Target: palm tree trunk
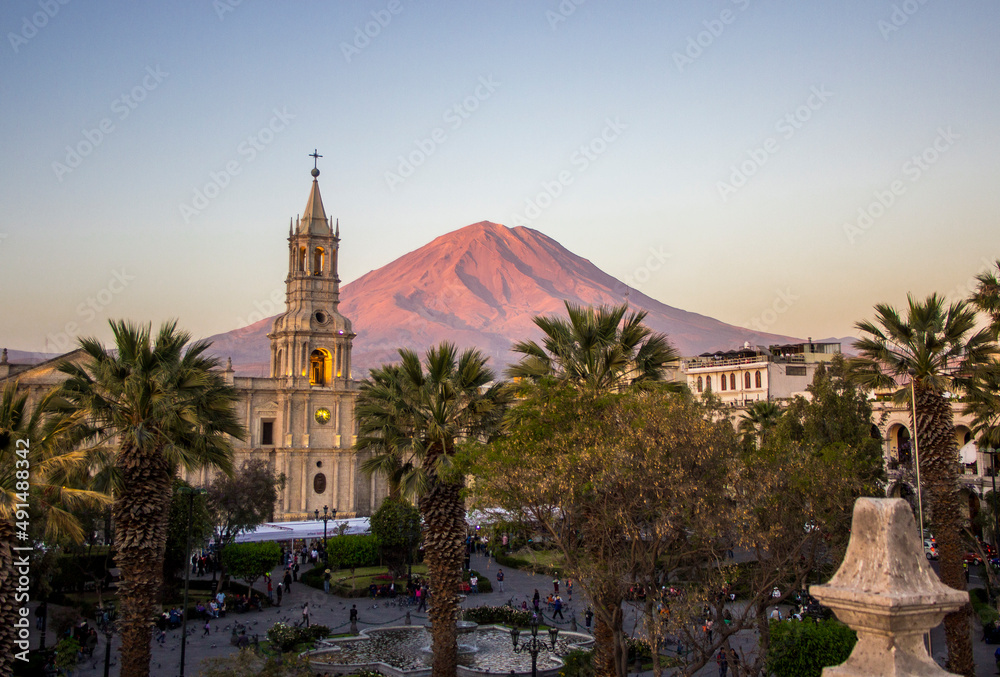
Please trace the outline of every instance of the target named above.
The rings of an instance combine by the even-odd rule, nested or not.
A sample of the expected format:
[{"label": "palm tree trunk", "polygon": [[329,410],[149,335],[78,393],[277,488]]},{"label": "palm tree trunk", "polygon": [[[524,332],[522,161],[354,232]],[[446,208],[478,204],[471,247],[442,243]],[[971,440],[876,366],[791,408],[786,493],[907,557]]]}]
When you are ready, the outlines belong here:
[{"label": "palm tree trunk", "polygon": [[425,521],[424,544],[431,589],[431,605],[428,614],[431,625],[433,659],[432,668],[432,677],[454,677],[457,673],[458,652],[457,647],[457,624],[460,609],[459,590],[466,532],[465,507],[461,495],[461,485],[440,482],[435,476],[430,482],[429,490],[420,498],[420,507]]},{"label": "palm tree trunk", "polygon": [[149,677],[150,670],[153,606],[159,601],[162,584],[162,562],[165,555],[171,489],[168,469],[158,450],[124,448],[119,451],[118,464],[122,477],[123,493],[116,498],[113,508],[115,531],[116,561],[121,571],[121,581],[119,585],[121,641],[121,677]]},{"label": "palm tree trunk", "polygon": [[[936,539],[940,554],[940,578],[946,585],[959,590],[966,590],[966,584],[962,562],[963,556],[961,538],[963,520],[960,508],[958,455],[953,430],[953,415],[950,403],[939,393],[918,385],[916,391],[917,430],[922,482],[926,489],[931,510]],[[948,669],[959,674],[974,677],[975,671],[970,634],[969,615],[972,607],[967,603],[963,608],[945,616],[945,629],[948,648]]]},{"label": "palm tree trunk", "polygon": [[14,569],[13,551],[15,528],[9,520],[3,519],[0,523],[0,675],[11,675],[13,670],[16,633],[15,623],[18,617],[15,605],[15,599],[18,575]]},{"label": "palm tree trunk", "polygon": [[[620,600],[614,595],[602,594],[595,591],[594,605],[596,612],[595,617],[593,665],[595,677],[624,677],[627,673],[627,651],[624,639],[623,622],[623,614]],[[611,623],[607,622],[604,618],[611,618]]]}]

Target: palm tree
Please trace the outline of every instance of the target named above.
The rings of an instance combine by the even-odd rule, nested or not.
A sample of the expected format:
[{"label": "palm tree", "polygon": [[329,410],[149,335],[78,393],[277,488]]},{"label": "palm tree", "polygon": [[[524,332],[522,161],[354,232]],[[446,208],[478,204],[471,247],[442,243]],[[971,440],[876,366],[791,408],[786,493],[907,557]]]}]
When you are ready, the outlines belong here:
[{"label": "palm tree", "polygon": [[[920,468],[941,555],[941,580],[952,587],[965,590],[960,533],[963,525],[958,490],[958,456],[953,430],[953,412],[945,393],[958,391],[965,392],[974,387],[973,376],[985,366],[990,365],[998,350],[989,329],[976,330],[976,312],[964,300],[945,306],[944,299],[935,294],[921,302],[910,296],[907,317],[903,319],[896,309],[886,304],[875,305],[876,319],[855,324],[864,336],[854,344],[860,355],[850,362],[852,378],[859,384],[871,389],[893,389],[899,403],[908,406],[911,385],[916,399],[914,429],[920,453]],[[945,617],[950,669],[961,674],[974,675],[967,607]]]},{"label": "palm tree", "polygon": [[498,429],[509,401],[505,383],[494,383],[494,374],[486,365],[486,359],[478,350],[467,350],[459,354],[453,344],[443,343],[427,351],[424,365],[414,351],[399,349],[401,364],[378,367],[362,384],[357,406],[358,447],[401,458],[412,456],[413,462],[400,481],[415,492],[424,523],[424,548],[430,579],[432,603],[429,613],[431,624],[433,656],[432,673],[435,677],[454,677],[458,665],[456,623],[459,617],[459,590],[466,532],[465,505],[461,494],[466,478],[455,468],[454,457],[462,440],[487,439]]},{"label": "palm tree", "polygon": [[[996,272],[985,272],[977,276],[977,287],[970,299],[973,304],[990,318],[994,332],[1000,333],[1000,280]],[[1000,272],[1000,258],[995,263],[998,272]]]},{"label": "palm tree", "polygon": [[10,674],[14,663],[17,610],[15,597],[18,576],[15,572],[13,547],[31,544],[18,541],[23,533],[34,536],[28,529],[29,517],[43,519],[45,539],[53,543],[62,538],[82,543],[85,531],[71,511],[83,506],[110,502],[110,497],[102,493],[63,484],[58,479],[87,464],[86,454],[72,448],[72,422],[69,418],[55,415],[51,411],[52,393],[47,394],[29,411],[27,391],[18,392],[18,383],[10,382],[0,392],[0,674]]},{"label": "palm tree", "polygon": [[533,321],[544,333],[542,345],[532,341],[520,341],[513,346],[512,350],[524,356],[506,371],[509,376],[536,382],[543,377],[552,377],[592,391],[615,391],[628,386],[640,385],[663,380],[665,364],[677,359],[678,355],[664,334],[654,332],[641,323],[647,315],[646,311],[628,313],[627,303],[615,306],[585,307],[566,302],[567,317],[551,316],[536,316]]},{"label": "palm tree", "polygon": [[215,370],[216,360],[205,355],[208,342],[190,343],[190,334],[177,330],[175,322],[164,323],[154,338],[149,325],[139,326],[122,321],[110,322],[116,349],[110,352],[93,337],[79,341],[89,360],[80,366],[64,362],[59,369],[68,376],[60,389],[63,409],[85,418],[91,450],[109,465],[104,474],[114,493],[112,515],[115,526],[116,562],[123,578],[119,586],[123,677],[145,677],[149,674],[152,616],[161,591],[172,479],[180,465],[192,469],[208,466],[232,473],[231,437],[242,437],[244,432],[232,408],[238,395]]},{"label": "palm tree", "polygon": [[783,409],[776,403],[768,400],[754,402],[748,409],[745,417],[740,422],[738,426],[746,441],[752,440],[756,444],[765,445],[769,433],[777,424],[783,413]]},{"label": "palm tree", "polygon": [[[361,470],[369,475],[382,475],[388,482],[388,499],[400,499],[404,493],[411,496],[415,494],[416,487],[412,484],[417,477],[412,454],[407,451],[407,439],[403,429],[409,425],[401,412],[397,411],[390,415],[388,411],[378,418],[378,428],[370,427],[360,429],[355,448],[360,452],[366,452],[370,455],[361,463]],[[384,403],[401,401],[403,379],[399,365],[390,364],[372,370],[368,379],[362,385],[362,392],[368,393],[368,400]],[[369,425],[374,426],[375,420],[369,420]],[[410,482],[405,492],[403,485]]]}]

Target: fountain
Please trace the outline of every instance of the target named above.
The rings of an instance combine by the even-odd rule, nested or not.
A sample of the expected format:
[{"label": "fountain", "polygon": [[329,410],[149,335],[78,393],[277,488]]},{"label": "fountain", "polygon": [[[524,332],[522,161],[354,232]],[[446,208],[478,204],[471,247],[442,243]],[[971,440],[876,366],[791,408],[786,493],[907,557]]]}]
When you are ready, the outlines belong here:
[{"label": "fountain", "polygon": [[[314,671],[335,674],[351,674],[363,669],[376,670],[391,677],[425,677],[431,673],[431,659],[428,628],[422,625],[363,629],[358,637],[323,640],[320,648],[303,654],[310,662]],[[479,625],[469,621],[459,621],[459,662],[458,673],[460,677],[481,677],[488,674],[527,675],[531,674],[531,656],[514,652],[509,628],[497,625]],[[538,654],[538,674],[543,677],[554,676],[563,665],[560,656],[571,650],[592,646],[593,638],[587,634],[560,631],[555,651],[545,650]]]}]

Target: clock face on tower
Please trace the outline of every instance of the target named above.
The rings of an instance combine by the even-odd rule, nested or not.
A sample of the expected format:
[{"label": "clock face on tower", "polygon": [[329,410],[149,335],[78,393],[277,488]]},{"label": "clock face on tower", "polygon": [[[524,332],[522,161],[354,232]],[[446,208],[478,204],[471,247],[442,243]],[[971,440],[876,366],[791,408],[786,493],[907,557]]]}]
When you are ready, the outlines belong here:
[{"label": "clock face on tower", "polygon": [[326,424],[331,418],[331,413],[329,409],[323,408],[318,408],[315,413],[315,418],[318,423],[322,424]]}]

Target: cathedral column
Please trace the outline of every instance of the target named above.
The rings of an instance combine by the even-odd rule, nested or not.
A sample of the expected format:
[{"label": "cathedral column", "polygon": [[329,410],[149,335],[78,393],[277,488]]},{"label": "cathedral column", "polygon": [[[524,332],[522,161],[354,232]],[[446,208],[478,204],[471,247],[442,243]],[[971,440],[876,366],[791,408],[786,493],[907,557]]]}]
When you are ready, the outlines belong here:
[{"label": "cathedral column", "polygon": [[306,512],[306,492],[307,480],[306,476],[307,468],[307,462],[305,453],[301,453],[300,470],[300,512]]}]

